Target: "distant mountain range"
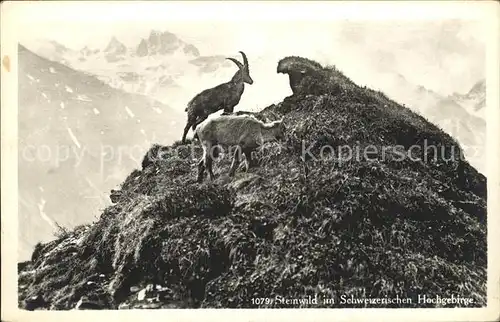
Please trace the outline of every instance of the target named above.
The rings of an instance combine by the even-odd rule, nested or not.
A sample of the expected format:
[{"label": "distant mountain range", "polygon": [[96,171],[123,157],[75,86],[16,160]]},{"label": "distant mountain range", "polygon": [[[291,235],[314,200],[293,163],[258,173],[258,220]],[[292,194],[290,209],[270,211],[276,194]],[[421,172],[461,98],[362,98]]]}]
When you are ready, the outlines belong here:
[{"label": "distant mountain range", "polygon": [[127,47],[115,37],[111,38],[108,44],[103,48],[90,48],[86,46],[79,50],[72,50],[52,40],[37,40],[26,44],[27,48],[44,57],[66,65],[75,69],[90,73],[115,88],[134,93],[146,95],[166,103],[183,111],[187,102],[193,94],[193,78],[196,78],[196,83],[200,88],[215,86],[213,82],[214,75],[221,73],[228,76],[234,72],[236,67],[222,55],[202,56],[196,47],[183,41],[174,34],[167,31],[162,32],[153,30],[147,38],[141,38],[136,45]]},{"label": "distant mountain range", "polygon": [[463,148],[467,159],[480,171],[485,173],[485,153],[486,135],[485,104],[486,91],[485,80],[479,80],[467,93],[461,94],[456,93],[448,96],[442,95],[423,86],[413,84],[400,74],[381,74],[379,88],[396,101],[404,103],[405,106],[422,115],[432,122],[439,126],[458,141]]}]

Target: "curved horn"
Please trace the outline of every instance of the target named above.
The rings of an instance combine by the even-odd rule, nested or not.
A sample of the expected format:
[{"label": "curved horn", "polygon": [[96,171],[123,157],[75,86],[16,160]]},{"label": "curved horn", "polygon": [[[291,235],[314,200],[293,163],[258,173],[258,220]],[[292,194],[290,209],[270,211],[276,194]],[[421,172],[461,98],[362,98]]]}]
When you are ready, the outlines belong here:
[{"label": "curved horn", "polygon": [[240,51],[238,52],[242,55],[245,68],[248,69],[249,67],[247,58],[244,52]]},{"label": "curved horn", "polygon": [[233,58],[225,58],[232,61],[237,65],[239,69],[244,69],[245,66],[241,64],[242,63]]}]

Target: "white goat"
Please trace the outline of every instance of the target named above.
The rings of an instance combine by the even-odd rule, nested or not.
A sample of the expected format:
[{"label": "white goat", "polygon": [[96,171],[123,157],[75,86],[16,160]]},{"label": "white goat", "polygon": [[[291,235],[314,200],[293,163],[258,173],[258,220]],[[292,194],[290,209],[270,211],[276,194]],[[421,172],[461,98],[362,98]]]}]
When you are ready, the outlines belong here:
[{"label": "white goat", "polygon": [[229,172],[229,176],[233,176],[240,162],[240,158],[242,151],[246,159],[246,172],[253,165],[251,153],[264,143],[275,140],[281,140],[284,135],[284,127],[281,120],[268,123],[264,123],[253,116],[247,115],[222,115],[216,118],[206,120],[199,124],[196,130],[196,134],[203,148],[203,155],[198,164],[198,182],[203,181],[203,176],[206,168],[212,181],[215,178],[212,169],[213,158],[217,156],[219,147],[228,149],[229,153],[234,149],[233,161]]}]

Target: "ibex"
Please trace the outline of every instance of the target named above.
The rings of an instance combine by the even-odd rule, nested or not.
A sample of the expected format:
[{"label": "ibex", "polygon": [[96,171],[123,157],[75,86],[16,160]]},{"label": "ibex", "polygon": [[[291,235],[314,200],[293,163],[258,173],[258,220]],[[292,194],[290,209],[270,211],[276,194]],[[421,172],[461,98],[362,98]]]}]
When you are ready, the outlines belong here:
[{"label": "ibex", "polygon": [[203,181],[203,176],[206,168],[212,181],[214,177],[212,169],[212,164],[215,152],[218,147],[227,148],[230,153],[234,149],[233,161],[229,172],[229,176],[233,176],[239,163],[242,151],[246,159],[246,172],[253,165],[251,153],[265,142],[282,139],[284,135],[284,128],[281,120],[268,123],[264,123],[253,116],[247,115],[222,115],[219,117],[203,121],[196,130],[196,134],[203,148],[203,155],[198,164],[198,182]]},{"label": "ibex", "polygon": [[253,84],[251,76],[250,78],[248,61],[246,55],[240,50],[244,64],[233,58],[226,58],[232,61],[238,66],[238,70],[234,75],[230,81],[209,89],[207,89],[198,94],[189,102],[187,107],[185,110],[189,116],[184,131],[182,139],[182,144],[185,143],[186,136],[191,126],[194,132],[197,125],[206,119],[209,115],[218,111],[224,108],[224,114],[228,114],[233,112],[234,108],[239,102],[244,90],[244,83]]}]

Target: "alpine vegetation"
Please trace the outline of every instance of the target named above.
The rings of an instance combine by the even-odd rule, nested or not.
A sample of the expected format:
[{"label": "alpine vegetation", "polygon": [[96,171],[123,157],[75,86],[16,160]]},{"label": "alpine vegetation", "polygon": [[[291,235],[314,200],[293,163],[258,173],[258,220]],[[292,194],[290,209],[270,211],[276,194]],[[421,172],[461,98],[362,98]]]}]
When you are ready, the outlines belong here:
[{"label": "alpine vegetation", "polygon": [[189,116],[182,137],[182,144],[184,144],[190,127],[195,130],[196,126],[204,120],[211,114],[223,109],[225,114],[232,113],[235,107],[239,102],[244,91],[244,84],[254,84],[250,74],[248,61],[244,52],[240,51],[243,58],[243,64],[234,58],[226,58],[232,61],[237,65],[238,69],[230,81],[209,89],[207,89],[196,95],[188,104],[185,110]]},{"label": "alpine vegetation", "polygon": [[234,148],[233,159],[229,174],[233,176],[239,163],[242,152],[245,156],[246,162],[246,171],[254,165],[252,158],[252,152],[265,143],[274,140],[279,140],[283,138],[284,134],[284,128],[281,120],[276,121],[269,123],[265,123],[250,115],[223,115],[217,118],[206,120],[200,124],[196,130],[197,136],[203,147],[203,155],[198,164],[198,182],[202,182],[205,169],[207,169],[211,180],[215,179],[212,168],[212,162],[215,155],[214,151],[220,147],[228,149],[231,154]]},{"label": "alpine vegetation", "polygon": [[[37,245],[30,262],[19,263],[19,307],[26,309],[71,309],[85,307],[105,309],[154,308],[320,308],[382,308],[484,307],[487,299],[486,178],[454,151],[462,152],[459,144],[440,128],[379,92],[357,85],[334,67],[325,67],[302,58],[292,58],[281,70],[293,75],[301,74],[307,64],[311,65],[294,93],[279,103],[262,108],[254,117],[267,121],[260,123],[250,116],[222,116],[199,125],[197,132],[205,153],[216,144],[237,145],[243,152],[272,137],[284,136],[279,149],[256,149],[260,166],[233,173],[233,177],[221,176],[231,164],[230,158],[216,158],[211,181],[198,182],[201,148],[195,156],[189,151],[196,145],[152,146],[151,154],[162,154],[162,158],[146,162],[127,177],[114,195],[114,204],[106,208],[96,222],[61,234],[55,241]],[[251,80],[245,67],[238,70],[233,84],[200,96],[191,102],[191,123],[223,105],[229,112],[241,95],[244,79]],[[354,159],[335,153],[347,146],[371,151],[369,155]],[[444,153],[425,159],[429,145]],[[432,301],[435,297],[468,299],[457,301]],[[229,106],[218,95],[236,97]],[[310,299],[314,300],[289,302],[283,299]],[[286,132],[281,123],[266,120],[286,121]],[[387,146],[397,147],[397,151],[381,149]]]}]

